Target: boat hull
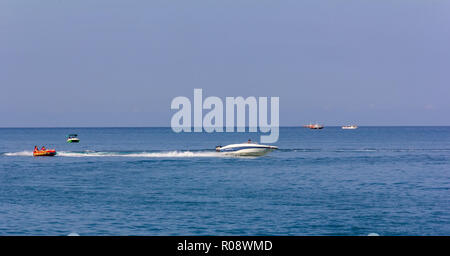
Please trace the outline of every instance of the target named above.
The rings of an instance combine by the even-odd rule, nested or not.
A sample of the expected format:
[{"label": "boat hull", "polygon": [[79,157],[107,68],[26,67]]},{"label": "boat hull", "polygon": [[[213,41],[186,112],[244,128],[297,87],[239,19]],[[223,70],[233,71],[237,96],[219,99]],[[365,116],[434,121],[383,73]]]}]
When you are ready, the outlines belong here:
[{"label": "boat hull", "polygon": [[80,140],[78,139],[68,139],[67,142],[70,143],[79,143]]},{"label": "boat hull", "polygon": [[230,145],[223,147],[219,148],[218,151],[228,155],[241,156],[262,156],[279,148],[273,146],[254,144],[232,144],[234,145]]},{"label": "boat hull", "polygon": [[265,148],[253,148],[249,149],[244,149],[233,151],[224,151],[224,154],[239,156],[262,156],[267,154],[268,153],[273,151],[275,149]]}]

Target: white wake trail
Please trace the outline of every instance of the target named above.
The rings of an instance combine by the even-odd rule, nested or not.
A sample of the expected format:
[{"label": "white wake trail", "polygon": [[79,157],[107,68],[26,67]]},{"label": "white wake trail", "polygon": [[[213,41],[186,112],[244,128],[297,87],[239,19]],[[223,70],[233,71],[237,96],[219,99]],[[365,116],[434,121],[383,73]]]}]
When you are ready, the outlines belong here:
[{"label": "white wake trail", "polygon": [[33,151],[23,151],[19,152],[12,152],[4,153],[5,156],[33,156]]},{"label": "white wake trail", "polygon": [[145,152],[131,153],[109,152],[70,152],[62,151],[57,153],[57,156],[68,157],[130,157],[139,158],[137,157],[144,158],[171,158],[194,157],[223,157],[223,155],[217,152],[203,152],[181,151],[155,152]]}]

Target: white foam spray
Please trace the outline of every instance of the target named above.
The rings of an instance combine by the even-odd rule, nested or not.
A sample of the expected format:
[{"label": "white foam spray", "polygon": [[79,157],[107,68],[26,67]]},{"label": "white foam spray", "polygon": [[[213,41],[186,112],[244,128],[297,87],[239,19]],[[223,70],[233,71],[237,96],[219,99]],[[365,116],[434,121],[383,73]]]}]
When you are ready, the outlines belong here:
[{"label": "white foam spray", "polygon": [[[172,158],[195,157],[226,157],[226,155],[217,152],[207,151],[191,152],[193,151],[177,151],[155,152],[138,152],[134,153],[114,152],[100,152],[90,151],[78,152],[62,151],[58,151],[55,157],[129,157],[152,158]],[[20,152],[12,152],[4,153],[5,156],[33,156],[33,151],[22,151]]]}]

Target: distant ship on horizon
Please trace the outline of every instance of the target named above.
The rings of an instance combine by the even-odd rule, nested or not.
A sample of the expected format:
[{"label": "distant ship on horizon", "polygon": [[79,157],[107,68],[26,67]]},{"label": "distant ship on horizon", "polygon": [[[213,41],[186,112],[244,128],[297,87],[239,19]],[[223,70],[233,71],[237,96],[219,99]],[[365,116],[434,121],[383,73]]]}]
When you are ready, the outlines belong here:
[{"label": "distant ship on horizon", "polygon": [[347,126],[342,126],[342,129],[356,129],[359,127],[355,125],[345,125]]},{"label": "distant ship on horizon", "polygon": [[323,129],[324,127],[324,126],[317,123],[315,124],[304,125],[303,127],[311,129]]}]

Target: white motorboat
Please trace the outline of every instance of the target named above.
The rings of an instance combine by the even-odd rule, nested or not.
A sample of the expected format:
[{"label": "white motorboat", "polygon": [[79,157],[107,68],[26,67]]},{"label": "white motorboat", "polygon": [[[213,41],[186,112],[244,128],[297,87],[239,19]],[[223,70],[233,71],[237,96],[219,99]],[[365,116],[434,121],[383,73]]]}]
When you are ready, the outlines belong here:
[{"label": "white motorboat", "polygon": [[218,146],[216,147],[216,151],[225,153],[226,154],[241,156],[262,156],[274,150],[278,149],[278,147],[274,146],[257,144],[257,143],[248,142],[248,143],[235,144],[231,144],[226,146]]}]

